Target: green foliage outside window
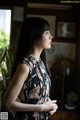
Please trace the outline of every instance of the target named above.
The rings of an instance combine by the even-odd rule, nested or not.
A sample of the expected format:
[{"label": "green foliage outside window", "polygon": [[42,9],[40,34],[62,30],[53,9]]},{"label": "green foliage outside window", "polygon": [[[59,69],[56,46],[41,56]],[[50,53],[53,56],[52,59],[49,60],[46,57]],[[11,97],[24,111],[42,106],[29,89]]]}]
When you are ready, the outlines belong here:
[{"label": "green foliage outside window", "polygon": [[4,48],[8,46],[9,44],[10,39],[10,35],[6,34],[3,30],[0,30],[0,48]]},{"label": "green foliage outside window", "polygon": [[11,70],[12,68],[14,58],[12,53],[10,49],[9,43],[10,39],[9,36],[11,35],[6,35],[4,31],[0,30],[0,100],[2,104],[3,100],[4,94],[7,89],[7,87],[10,81]]}]

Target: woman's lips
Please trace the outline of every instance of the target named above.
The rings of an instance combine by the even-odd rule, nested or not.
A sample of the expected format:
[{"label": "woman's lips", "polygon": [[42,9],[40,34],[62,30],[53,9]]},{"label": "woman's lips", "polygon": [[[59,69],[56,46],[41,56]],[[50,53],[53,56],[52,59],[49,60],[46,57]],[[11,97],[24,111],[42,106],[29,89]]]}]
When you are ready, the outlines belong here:
[{"label": "woman's lips", "polygon": [[51,44],[52,46],[52,41],[48,44]]}]

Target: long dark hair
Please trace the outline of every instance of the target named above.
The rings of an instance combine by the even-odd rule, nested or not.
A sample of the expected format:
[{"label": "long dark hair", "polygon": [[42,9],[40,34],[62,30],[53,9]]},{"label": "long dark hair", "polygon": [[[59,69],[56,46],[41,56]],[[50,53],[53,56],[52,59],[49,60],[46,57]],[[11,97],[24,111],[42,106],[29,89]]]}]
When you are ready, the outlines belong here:
[{"label": "long dark hair", "polygon": [[[21,61],[25,56],[26,54],[27,56],[32,49],[35,43],[40,40],[41,37],[42,39],[42,35],[44,31],[49,30],[50,30],[50,26],[48,22],[45,20],[41,18],[37,17],[30,17],[26,19],[23,24],[21,30],[19,39],[18,44],[18,45],[14,61],[12,70],[11,74],[11,78],[12,78],[16,70],[17,66],[20,60]],[[40,56],[46,67],[47,71],[49,74],[50,76],[50,72],[48,67],[46,61],[45,49],[44,49],[41,54],[41,56]]]}]

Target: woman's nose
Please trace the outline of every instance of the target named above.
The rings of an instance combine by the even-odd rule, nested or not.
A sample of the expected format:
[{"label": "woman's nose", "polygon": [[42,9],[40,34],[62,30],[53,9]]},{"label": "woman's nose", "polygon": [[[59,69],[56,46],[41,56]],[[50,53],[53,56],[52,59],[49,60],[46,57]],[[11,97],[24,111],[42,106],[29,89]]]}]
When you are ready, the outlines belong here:
[{"label": "woman's nose", "polygon": [[53,39],[53,37],[51,33],[50,35],[50,39]]}]

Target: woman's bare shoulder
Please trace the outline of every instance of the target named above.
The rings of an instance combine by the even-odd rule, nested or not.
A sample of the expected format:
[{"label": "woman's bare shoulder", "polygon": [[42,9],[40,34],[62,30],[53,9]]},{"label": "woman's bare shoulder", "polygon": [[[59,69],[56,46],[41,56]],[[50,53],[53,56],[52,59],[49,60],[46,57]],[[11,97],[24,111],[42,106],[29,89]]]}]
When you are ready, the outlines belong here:
[{"label": "woman's bare shoulder", "polygon": [[17,69],[22,70],[20,71],[25,71],[29,72],[29,66],[27,64],[23,63],[19,63]]}]

